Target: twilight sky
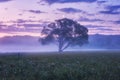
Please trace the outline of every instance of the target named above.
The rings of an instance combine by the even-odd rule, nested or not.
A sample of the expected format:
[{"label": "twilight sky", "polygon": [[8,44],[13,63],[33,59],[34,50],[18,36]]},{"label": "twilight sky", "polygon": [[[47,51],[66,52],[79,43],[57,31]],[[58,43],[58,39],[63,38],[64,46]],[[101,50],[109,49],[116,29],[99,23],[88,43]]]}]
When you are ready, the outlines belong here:
[{"label": "twilight sky", "polygon": [[57,19],[60,19],[65,17],[68,18],[72,19],[79,22],[79,23],[83,25],[89,29],[89,34],[95,34],[114,35],[120,35],[120,0],[0,0],[0,37],[11,36],[23,36],[27,35],[32,36],[40,36],[40,32],[43,26]]}]

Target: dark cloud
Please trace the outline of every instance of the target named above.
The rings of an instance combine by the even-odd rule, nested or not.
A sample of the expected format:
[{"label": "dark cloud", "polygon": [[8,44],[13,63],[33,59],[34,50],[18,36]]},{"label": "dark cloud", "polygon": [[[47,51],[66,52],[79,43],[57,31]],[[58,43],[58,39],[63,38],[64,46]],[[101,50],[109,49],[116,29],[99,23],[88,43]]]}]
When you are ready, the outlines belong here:
[{"label": "dark cloud", "polygon": [[3,8],[6,10],[8,10],[8,8]]},{"label": "dark cloud", "polygon": [[19,23],[23,23],[27,22],[27,20],[19,19],[15,22]]},{"label": "dark cloud", "polygon": [[0,32],[7,32],[20,31],[24,31],[21,29],[16,27],[16,24],[6,25],[2,24],[4,25],[0,25]]},{"label": "dark cloud", "polygon": [[[86,25],[87,28],[91,29],[95,29],[105,31],[113,31],[115,30],[106,28],[106,26],[93,25]],[[107,25],[107,27],[108,27],[108,26]],[[110,26],[109,25],[109,27],[110,27]]]},{"label": "dark cloud", "polygon": [[82,17],[78,20],[80,21],[93,22],[100,22],[105,20],[97,19],[91,19],[83,17]]},{"label": "dark cloud", "polygon": [[14,21],[12,21],[12,20],[8,22],[15,23],[19,23],[17,24],[21,23],[32,22],[30,23],[35,22],[41,22],[38,20],[34,20],[30,19],[24,20],[26,19],[18,19]]},{"label": "dark cloud", "polygon": [[8,26],[4,24],[0,24],[0,29],[3,29],[3,27],[8,27]]},{"label": "dark cloud", "polygon": [[98,4],[106,3],[106,1],[97,1]]},{"label": "dark cloud", "polygon": [[45,13],[39,10],[29,10],[27,11],[33,13],[38,14],[43,13]]},{"label": "dark cloud", "polygon": [[108,6],[105,8],[111,11],[115,11],[119,9],[120,9],[120,5],[116,5],[112,6]]},{"label": "dark cloud", "polygon": [[16,20],[12,20],[5,22],[0,22],[0,26],[4,25],[3,26],[5,25],[3,24],[9,23],[13,24],[17,24],[19,26],[40,26],[41,23],[41,25],[46,24],[51,22],[48,21],[40,20],[26,19],[18,19]]},{"label": "dark cloud", "polygon": [[67,13],[71,13],[82,12],[82,10],[73,8],[64,8],[60,9],[57,10]]},{"label": "dark cloud", "polygon": [[12,24],[17,23],[23,23],[28,22],[28,20],[18,19],[15,21],[11,20],[11,21],[8,22],[10,23],[14,23]]},{"label": "dark cloud", "polygon": [[97,1],[97,3],[99,6],[107,2],[108,1]]},{"label": "dark cloud", "polygon": [[[70,8],[72,7],[68,8],[61,8],[56,10],[66,13],[80,13],[85,14],[89,16],[94,16],[96,14],[89,13],[83,10],[78,9],[74,8]],[[56,13],[54,14],[58,14],[60,13]]]},{"label": "dark cloud", "polygon": [[106,31],[114,31],[111,29],[107,29],[103,27],[98,27],[100,28],[96,28],[99,30]]},{"label": "dark cloud", "polygon": [[116,10],[120,10],[120,5],[115,5],[113,6],[106,6],[105,9],[107,10],[103,11],[98,12],[100,13],[105,14],[120,14],[120,12]]},{"label": "dark cloud", "polygon": [[101,11],[98,13],[107,14],[114,14],[112,15],[116,14],[120,14],[120,12],[116,11],[113,11],[109,10],[107,11]]},{"label": "dark cloud", "polygon": [[66,3],[79,2],[84,2],[91,3],[96,1],[98,0],[41,0],[47,2],[48,4],[59,3]]},{"label": "dark cloud", "polygon": [[[33,20],[27,19],[29,20],[19,19],[15,20],[17,21],[12,21],[12,20],[7,22],[1,23],[0,24],[0,32],[12,32],[17,31],[18,32],[27,31],[32,30],[30,31],[35,31],[35,32],[39,29],[40,31],[40,27],[44,26],[43,25],[40,20]],[[6,25],[6,23],[11,23],[11,25]],[[24,28],[21,28],[22,25]],[[37,23],[36,24],[36,22],[37,22]]]},{"label": "dark cloud", "polygon": [[13,0],[0,0],[0,2],[6,2],[11,1]]},{"label": "dark cloud", "polygon": [[91,13],[83,12],[83,14],[85,14],[89,16],[95,16],[95,14]]},{"label": "dark cloud", "polygon": [[30,23],[32,24],[20,24],[17,26],[21,26],[21,25],[25,27],[41,27],[43,25],[41,24],[34,24]]},{"label": "dark cloud", "polygon": [[21,16],[24,15],[20,13],[17,15]]},{"label": "dark cloud", "polygon": [[[37,32],[41,30],[40,28],[42,27],[42,24],[32,24],[34,23],[29,24],[25,23],[27,24],[19,24],[15,25],[17,24],[7,25],[0,25],[0,32],[24,32],[25,31],[30,32],[28,31],[32,32],[30,31],[34,32]],[[22,26],[24,26],[24,28],[19,28]]]},{"label": "dark cloud", "polygon": [[2,23],[0,23],[0,32],[4,30],[4,29],[8,26]]},{"label": "dark cloud", "polygon": [[103,28],[107,26],[103,26],[95,25],[84,25],[88,28]]},{"label": "dark cloud", "polygon": [[120,20],[116,21],[114,21],[114,23],[119,24],[120,24]]},{"label": "dark cloud", "polygon": [[26,20],[22,19],[18,19],[15,21],[13,22],[21,23],[32,22],[30,23],[35,22],[40,22],[40,20],[36,20],[28,19]]},{"label": "dark cloud", "polygon": [[6,27],[8,26],[4,24],[0,24],[0,29],[2,29],[2,27]]},{"label": "dark cloud", "polygon": [[36,18],[36,16],[32,15],[33,16],[29,16],[29,18]]}]

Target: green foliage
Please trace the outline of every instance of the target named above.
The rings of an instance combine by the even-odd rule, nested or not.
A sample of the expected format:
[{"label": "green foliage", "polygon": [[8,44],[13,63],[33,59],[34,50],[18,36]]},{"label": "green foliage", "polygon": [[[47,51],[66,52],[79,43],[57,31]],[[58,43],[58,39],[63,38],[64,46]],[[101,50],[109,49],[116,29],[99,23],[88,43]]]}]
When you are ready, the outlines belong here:
[{"label": "green foliage", "polygon": [[79,53],[81,54],[75,53],[73,54],[69,53],[65,53],[63,54],[51,54],[27,55],[1,55],[0,58],[0,80],[120,80],[120,54],[115,54],[109,53],[111,54],[105,53],[98,54],[92,53]]}]

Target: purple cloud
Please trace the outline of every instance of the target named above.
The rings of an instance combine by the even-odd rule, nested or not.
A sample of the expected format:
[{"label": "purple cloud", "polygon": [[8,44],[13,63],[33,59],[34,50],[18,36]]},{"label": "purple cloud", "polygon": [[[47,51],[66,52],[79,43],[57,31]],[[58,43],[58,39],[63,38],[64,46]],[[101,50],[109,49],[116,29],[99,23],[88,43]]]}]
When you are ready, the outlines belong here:
[{"label": "purple cloud", "polygon": [[[115,30],[108,28],[110,29],[106,28],[106,26],[102,26],[94,25],[86,25],[87,28],[92,29],[96,28],[97,30],[106,31],[113,31]],[[111,26],[109,26],[109,27],[110,27]],[[107,27],[108,27],[108,26],[107,26]]]},{"label": "purple cloud", "polygon": [[87,28],[99,28],[100,27],[101,28],[106,26],[102,26],[94,25],[86,25]]},{"label": "purple cloud", "polygon": [[27,20],[23,19],[18,19],[14,21],[10,20],[12,21],[8,21],[12,23],[17,23],[17,24],[21,23],[32,22],[30,23],[35,22],[42,22],[40,20],[36,20],[28,19]]},{"label": "purple cloud", "polygon": [[41,0],[47,2],[48,4],[59,3],[66,3],[79,2],[84,2],[91,3],[96,1],[98,0]]},{"label": "purple cloud", "polygon": [[105,9],[107,10],[103,11],[98,12],[100,13],[105,14],[120,14],[120,12],[116,10],[120,10],[120,5],[115,5],[113,6],[106,6]]},{"label": "purple cloud", "polygon": [[0,32],[11,32],[18,31],[22,31],[22,29],[20,29],[16,27],[15,28],[16,24],[11,24],[13,25],[0,25]]},{"label": "purple cloud", "polygon": [[114,23],[119,24],[120,24],[120,20],[116,21],[114,21]]},{"label": "purple cloud", "polygon": [[43,13],[45,13],[39,10],[28,10],[28,12],[34,13],[38,14]]},{"label": "purple cloud", "polygon": [[57,10],[67,13],[71,13],[82,12],[82,10],[73,8],[64,8],[60,9]]},{"label": "purple cloud", "polygon": [[103,27],[98,27],[100,28],[96,28],[103,31],[115,31],[112,29],[107,29]]},{"label": "purple cloud", "polygon": [[102,4],[107,2],[106,1],[97,1],[98,4]]},{"label": "purple cloud", "polygon": [[79,19],[79,21],[83,21],[90,22],[100,22],[105,20],[97,19],[91,19],[83,17]]},{"label": "purple cloud", "polygon": [[17,14],[20,16],[24,15],[20,13],[21,14]]},{"label": "purple cloud", "polygon": [[[59,11],[66,13],[80,13],[85,14],[89,16],[94,16],[94,14],[90,14],[87,12],[79,9],[73,8],[62,8],[60,9],[56,9]],[[60,13],[55,13],[58,14]]]},{"label": "purple cloud", "polygon": [[[40,20],[31,20],[27,19],[29,20],[19,19],[15,21],[12,21],[12,20],[7,23],[12,23],[9,25],[5,24],[8,22],[0,23],[0,32],[11,32],[18,31],[16,32],[28,31],[30,27],[31,30],[36,30],[41,28],[38,28],[43,26],[43,25]],[[33,23],[36,22],[38,23]]]},{"label": "purple cloud", "polygon": [[[40,29],[42,26],[42,24],[36,24],[30,23],[32,24],[19,24],[15,25],[17,24],[7,25],[0,25],[0,32],[27,32],[25,31],[29,32],[33,31],[31,32],[36,31],[34,32],[40,31]],[[24,28],[21,28],[22,25]]]},{"label": "purple cloud", "polygon": [[113,11],[115,11],[119,9],[120,9],[120,5],[116,5],[112,6],[107,6],[106,9]]},{"label": "purple cloud", "polygon": [[106,14],[114,14],[112,15],[116,14],[114,15],[119,14],[120,14],[120,12],[116,11],[106,10],[108,11],[99,11],[99,13]]},{"label": "purple cloud", "polygon": [[20,27],[21,25],[25,27],[41,27],[43,25],[41,24],[34,24],[30,23],[32,24],[19,24]]},{"label": "purple cloud", "polygon": [[13,0],[0,0],[0,2],[6,2],[11,1]]},{"label": "purple cloud", "polygon": [[6,26],[8,25],[0,24],[0,27],[5,26]]}]

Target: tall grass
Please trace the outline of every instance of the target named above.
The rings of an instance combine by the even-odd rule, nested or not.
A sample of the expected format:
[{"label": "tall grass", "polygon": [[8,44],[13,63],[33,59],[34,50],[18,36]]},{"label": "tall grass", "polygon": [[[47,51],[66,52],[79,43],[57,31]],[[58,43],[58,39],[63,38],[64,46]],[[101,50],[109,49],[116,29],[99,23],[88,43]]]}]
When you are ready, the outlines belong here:
[{"label": "tall grass", "polygon": [[0,80],[120,80],[120,54],[108,53],[103,53],[99,54],[95,53],[82,53],[68,54],[64,53],[66,54],[48,54],[30,55],[0,55]]}]

